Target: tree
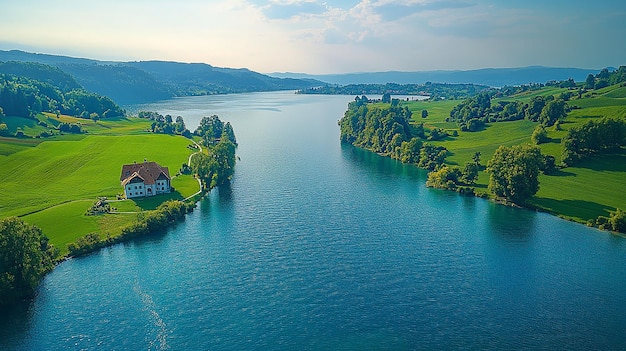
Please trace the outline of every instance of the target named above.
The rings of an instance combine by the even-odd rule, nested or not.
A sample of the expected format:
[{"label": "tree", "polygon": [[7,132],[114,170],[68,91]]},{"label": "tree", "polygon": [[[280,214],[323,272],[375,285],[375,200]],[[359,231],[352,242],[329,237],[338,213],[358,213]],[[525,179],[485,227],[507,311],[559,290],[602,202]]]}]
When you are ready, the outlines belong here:
[{"label": "tree", "polygon": [[567,134],[562,140],[563,147],[562,160],[564,164],[571,166],[580,160],[595,154],[608,153],[620,150],[622,146],[626,146],[626,121],[619,119],[605,118],[598,120],[591,120],[582,125],[573,127],[569,129]]},{"label": "tree", "polygon": [[595,85],[595,76],[594,78],[593,74],[589,74],[586,78],[585,84],[585,88],[588,89],[593,89]]},{"label": "tree", "polygon": [[618,208],[617,207],[616,211],[610,213],[609,220],[610,221],[608,221],[611,226],[612,230],[624,233],[626,233],[626,213],[620,209]]},{"label": "tree", "polygon": [[472,161],[477,165],[480,165],[481,152],[480,151],[476,151],[473,155],[472,157]]},{"label": "tree", "polygon": [[422,118],[427,118],[428,116],[428,111],[424,109],[423,111],[422,109],[422,115],[421,113]]},{"label": "tree", "polygon": [[0,220],[0,304],[9,303],[22,298],[32,296],[41,278],[53,268],[53,259],[56,253],[48,243],[48,239],[38,227],[28,224],[16,217],[11,217]]},{"label": "tree", "polygon": [[566,110],[566,106],[565,101],[561,100],[552,100],[547,103],[542,110],[538,120],[545,126],[552,126],[557,121],[563,118],[567,115]]},{"label": "tree", "polygon": [[477,163],[471,162],[467,162],[464,167],[464,168],[461,173],[461,179],[464,183],[469,184],[475,184],[475,183],[478,178],[479,169],[479,165]]},{"label": "tree", "polygon": [[457,186],[458,181],[461,176],[461,171],[456,167],[450,167],[443,165],[438,169],[429,173],[426,184],[428,186],[442,189],[455,190]]},{"label": "tree", "polygon": [[538,191],[539,187],[538,175],[543,163],[543,157],[540,150],[537,146],[524,145],[512,146],[514,147],[501,146],[495,151],[493,158],[487,163],[487,170],[490,174],[489,188],[496,196],[505,198],[515,203],[524,203]]},{"label": "tree", "polygon": [[237,145],[236,137],[235,136],[234,131],[230,122],[226,122],[226,124],[225,124],[222,132],[221,139],[226,139],[228,140],[235,145]]},{"label": "tree", "polygon": [[384,93],[382,96],[381,101],[384,103],[390,103],[391,101],[391,94],[389,93]]},{"label": "tree", "polygon": [[546,129],[543,125],[538,125],[534,130],[531,136],[531,140],[533,144],[537,145],[548,142],[549,140]]},{"label": "tree", "polygon": [[197,128],[194,133],[202,138],[205,146],[215,145],[221,137],[223,132],[224,124],[217,115],[213,115],[209,117],[203,117],[200,122],[200,124]]},{"label": "tree", "polygon": [[3,123],[0,123],[0,136],[8,136],[10,133],[7,124]]}]

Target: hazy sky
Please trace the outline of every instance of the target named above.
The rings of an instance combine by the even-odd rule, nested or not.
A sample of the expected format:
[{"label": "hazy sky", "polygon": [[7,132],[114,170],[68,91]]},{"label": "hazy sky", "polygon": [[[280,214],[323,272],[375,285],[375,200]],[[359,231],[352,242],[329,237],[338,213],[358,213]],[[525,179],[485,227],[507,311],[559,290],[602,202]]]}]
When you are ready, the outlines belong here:
[{"label": "hazy sky", "polygon": [[412,71],[443,69],[468,69],[490,67],[516,67],[534,65],[589,68],[626,65],[626,0],[527,0],[523,1],[469,0],[216,0],[0,0],[0,49],[14,49],[108,60],[172,60],[184,62],[202,62],[222,67],[243,67],[262,72],[334,73],[395,70]]}]

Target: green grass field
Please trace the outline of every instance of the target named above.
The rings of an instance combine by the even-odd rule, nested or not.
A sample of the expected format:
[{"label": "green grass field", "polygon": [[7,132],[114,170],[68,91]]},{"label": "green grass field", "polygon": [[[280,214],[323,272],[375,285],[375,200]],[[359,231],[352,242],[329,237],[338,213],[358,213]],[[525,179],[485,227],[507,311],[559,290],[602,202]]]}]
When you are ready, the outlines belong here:
[{"label": "green grass field", "polygon": [[[532,204],[547,211],[575,221],[584,222],[602,215],[606,215],[617,208],[626,209],[626,150],[623,154],[605,156],[600,158],[586,161],[577,166],[563,169],[555,175],[540,175],[540,190],[532,200]],[[485,165],[500,145],[513,145],[530,143],[530,135],[538,124],[527,120],[491,123],[484,130],[477,132],[460,132],[456,124],[445,121],[453,107],[462,101],[423,101],[406,103],[413,113],[413,123],[424,123],[426,128],[440,127],[451,132],[455,130],[459,133],[458,137],[450,136],[433,144],[445,146],[450,152],[450,156],[446,159],[447,164],[462,166],[469,161],[476,150],[481,152],[481,164]],[[626,118],[626,87],[612,86],[590,93],[586,93],[582,99],[572,98],[567,104],[580,107],[571,111],[561,125],[563,130],[558,132],[552,127],[548,128],[549,143],[541,144],[542,153],[553,155],[559,163],[562,151],[561,140],[570,128],[585,123],[589,120],[605,117]],[[540,95],[557,95],[568,90],[564,88],[547,87],[537,91],[532,91],[505,98],[496,99],[492,102],[517,100],[528,102],[532,97]],[[486,193],[489,177],[487,173],[481,171],[477,184],[476,193]],[[421,112],[425,108],[429,113],[428,118],[421,118]]]},{"label": "green grass field", "polygon": [[[100,197],[105,196],[113,200],[122,190],[119,179],[122,165],[146,159],[168,167],[173,177],[192,152],[187,147],[191,141],[182,137],[150,133],[145,130],[151,125],[148,121],[136,119],[118,119],[95,122],[71,117],[47,114],[36,116],[41,121],[46,121],[48,127],[63,122],[80,123],[88,133],[77,135],[58,135],[48,138],[0,138],[0,176],[3,180],[0,189],[0,217],[21,216],[28,222],[39,226],[55,245],[65,254],[67,244],[88,233],[97,232],[104,236],[120,234],[122,226],[136,220],[136,214],[113,214],[94,216],[84,216],[86,210]],[[175,191],[170,194],[157,196],[144,200],[116,202],[110,204],[123,212],[136,212],[155,208],[166,199],[182,199],[195,193],[199,188],[197,180],[188,175],[174,177],[172,181]],[[37,135],[42,127],[34,121],[17,117],[3,117],[3,122],[8,124],[10,130],[19,128],[28,135]]]},{"label": "green grass field", "polygon": [[608,216],[610,211],[626,208],[626,153],[616,155],[608,155],[596,159],[583,161],[579,166],[562,169],[557,175],[545,176],[540,176],[540,190],[532,200],[533,204],[552,213],[558,214],[566,218],[584,222],[590,219],[594,219],[601,215]]},{"label": "green grass field", "polygon": [[130,135],[126,136],[89,136],[79,141],[60,141],[44,142],[32,148],[0,158],[2,165],[0,176],[4,183],[0,191],[0,216],[22,215],[68,201],[103,196],[113,197],[122,191],[119,180],[122,165],[147,159],[169,167],[171,173],[175,174],[190,153],[186,147],[189,141],[184,138],[164,135]]}]

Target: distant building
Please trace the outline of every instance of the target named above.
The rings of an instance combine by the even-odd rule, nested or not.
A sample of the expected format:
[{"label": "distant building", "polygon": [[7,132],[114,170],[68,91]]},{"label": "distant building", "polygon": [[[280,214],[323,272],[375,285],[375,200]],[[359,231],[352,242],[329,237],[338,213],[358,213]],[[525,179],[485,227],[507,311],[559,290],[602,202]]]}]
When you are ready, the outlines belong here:
[{"label": "distant building", "polygon": [[170,193],[171,189],[171,179],[168,168],[160,166],[158,163],[144,161],[144,163],[138,163],[123,165],[120,180],[124,190],[125,198],[147,197],[165,193]]}]

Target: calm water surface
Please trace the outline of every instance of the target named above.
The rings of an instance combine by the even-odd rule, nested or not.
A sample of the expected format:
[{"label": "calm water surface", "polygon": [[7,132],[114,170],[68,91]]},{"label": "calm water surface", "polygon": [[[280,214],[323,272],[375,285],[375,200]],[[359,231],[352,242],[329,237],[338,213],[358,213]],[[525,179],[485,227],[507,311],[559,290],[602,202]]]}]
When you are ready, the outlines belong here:
[{"label": "calm water surface", "polygon": [[231,185],[214,190],[182,224],[147,238],[111,247],[87,257],[64,262],[45,278],[35,301],[0,317],[0,350],[396,350],[431,349],[626,350],[626,240],[543,214],[495,205],[486,201],[424,187],[426,172],[340,143],[337,123],[352,97],[340,96],[302,96],[289,93],[251,94],[182,98],[136,108],[183,116],[191,130],[202,116],[216,114],[233,125],[239,141],[237,170]]}]

